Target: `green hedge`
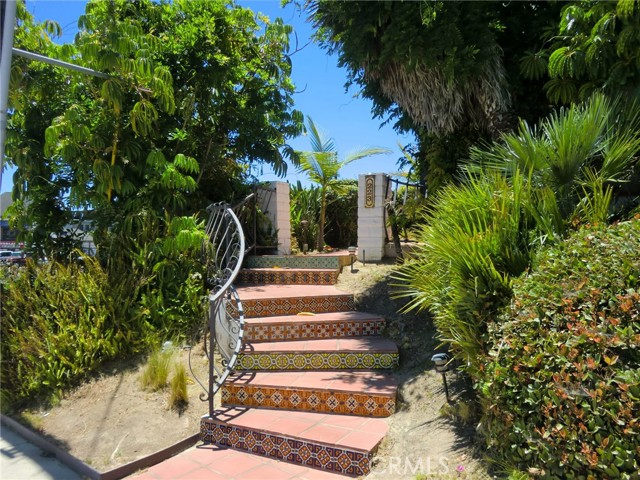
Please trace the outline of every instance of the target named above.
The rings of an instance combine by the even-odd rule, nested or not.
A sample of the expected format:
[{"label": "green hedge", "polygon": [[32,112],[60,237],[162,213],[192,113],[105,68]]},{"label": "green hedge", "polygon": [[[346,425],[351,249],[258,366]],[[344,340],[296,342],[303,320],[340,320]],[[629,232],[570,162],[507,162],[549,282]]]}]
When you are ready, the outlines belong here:
[{"label": "green hedge", "polygon": [[524,468],[536,467],[544,478],[637,478],[640,470],[640,280],[640,219],[603,229],[583,229],[566,241],[542,254],[532,273],[515,281],[513,302],[509,312],[489,327],[491,348],[485,362],[479,386],[486,402],[484,424],[490,441],[508,462]]}]

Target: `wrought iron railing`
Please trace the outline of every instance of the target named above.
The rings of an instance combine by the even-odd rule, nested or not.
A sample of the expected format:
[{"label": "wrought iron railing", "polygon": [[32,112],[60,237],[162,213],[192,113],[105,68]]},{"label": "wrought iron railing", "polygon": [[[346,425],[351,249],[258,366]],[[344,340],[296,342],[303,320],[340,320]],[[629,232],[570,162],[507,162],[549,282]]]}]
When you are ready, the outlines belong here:
[{"label": "wrought iron railing", "polygon": [[257,194],[254,192],[246,197],[246,198],[232,208],[240,223],[245,239],[245,254],[255,250],[257,239],[257,217],[256,213],[257,207]]},{"label": "wrought iron railing", "polygon": [[275,189],[264,185],[254,185],[252,194],[248,195],[245,199],[233,207],[234,212],[240,221],[245,238],[245,254],[256,254],[260,251],[277,249],[277,239],[274,243],[272,239],[264,238],[268,235],[264,232],[265,220],[270,226],[270,221],[266,219],[265,214],[271,208],[276,206],[271,204],[275,196]]},{"label": "wrought iron railing", "polygon": [[392,241],[396,252],[396,258],[401,262],[403,258],[403,253],[400,238],[400,227],[398,224],[398,217],[407,214],[406,209],[409,199],[415,201],[420,198],[427,198],[427,191],[424,183],[409,182],[408,180],[394,178],[387,175],[387,180],[385,196],[384,223],[386,226],[387,242]]},{"label": "wrought iron railing", "polygon": [[[209,363],[208,386],[203,385],[192,370],[193,375],[205,391],[200,397],[202,401],[208,401],[210,418],[214,416],[214,397],[234,367],[241,347],[244,328],[244,316],[241,302],[235,289],[233,283],[241,268],[245,253],[245,239],[242,226],[234,210],[224,203],[208,206],[209,218],[205,229],[209,240],[203,247],[207,270],[207,282],[210,289],[209,300],[209,313],[206,333],[204,337],[204,344]],[[213,357],[216,350],[220,356],[220,365],[216,365]]]}]

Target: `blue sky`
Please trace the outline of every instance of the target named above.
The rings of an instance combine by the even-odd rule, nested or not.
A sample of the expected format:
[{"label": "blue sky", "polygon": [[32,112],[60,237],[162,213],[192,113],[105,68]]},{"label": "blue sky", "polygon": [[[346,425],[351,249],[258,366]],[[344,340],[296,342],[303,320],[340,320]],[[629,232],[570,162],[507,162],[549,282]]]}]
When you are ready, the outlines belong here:
[{"label": "blue sky", "polygon": [[[357,97],[357,91],[354,87],[345,93],[346,71],[337,67],[337,57],[329,55],[313,43],[306,45],[314,30],[303,15],[291,4],[284,8],[280,8],[280,0],[241,0],[239,4],[265,14],[271,18],[280,17],[288,24],[292,25],[297,33],[299,46],[306,46],[292,56],[293,69],[292,76],[298,92],[293,96],[298,110],[312,117],[314,121],[328,136],[333,138],[339,153],[343,155],[360,148],[377,146],[391,149],[393,153],[361,160],[346,166],[341,173],[342,178],[356,178],[359,173],[381,172],[390,173],[397,171],[396,162],[401,155],[397,143],[406,144],[413,140],[412,136],[399,136],[389,124],[380,128],[381,120],[372,118],[371,102]],[[77,19],[84,11],[85,1],[27,0],[27,7],[37,20],[56,20],[63,29],[63,36],[57,41],[61,43],[72,42],[77,29]],[[309,150],[309,142],[304,136],[289,142],[296,150]],[[11,190],[12,171],[5,171],[1,191]],[[304,176],[298,174],[290,167],[286,180],[294,183],[299,179],[304,181]],[[265,168],[259,178],[263,180],[277,180],[276,176]],[[295,50],[295,38],[291,39],[291,48]]]}]

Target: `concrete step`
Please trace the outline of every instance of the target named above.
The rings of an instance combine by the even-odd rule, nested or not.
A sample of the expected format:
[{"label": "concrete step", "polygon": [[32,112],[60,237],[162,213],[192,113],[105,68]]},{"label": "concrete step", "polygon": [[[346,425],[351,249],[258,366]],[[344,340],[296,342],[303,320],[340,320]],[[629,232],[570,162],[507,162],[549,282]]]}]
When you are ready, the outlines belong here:
[{"label": "concrete step", "polygon": [[347,337],[374,336],[379,335],[385,324],[385,319],[376,315],[354,311],[342,312],[323,313],[310,315],[294,315],[253,318],[246,318],[245,323],[244,339],[249,342],[279,341]]},{"label": "concrete step", "polygon": [[332,286],[322,285],[276,285],[244,286],[240,285],[236,288],[243,306],[245,318],[292,315],[296,315],[302,312],[323,313],[355,310],[353,295],[339,290]]},{"label": "concrete step", "polygon": [[202,441],[281,460],[292,463],[356,477],[369,473],[371,460],[380,442],[388,430],[386,422],[382,419],[293,411],[235,408],[217,409],[213,418],[203,417],[201,421],[201,437]]},{"label": "concrete step", "polygon": [[251,268],[240,270],[237,282],[243,284],[297,285],[333,285],[337,283],[339,273],[339,269],[311,269],[289,268]]},{"label": "concrete step", "polygon": [[392,376],[382,372],[368,371],[310,371],[306,372],[248,372],[238,373],[229,378],[221,390],[223,406],[236,406],[306,411],[375,417],[387,417],[395,411],[396,402],[397,382]]},{"label": "concrete step", "polygon": [[399,362],[398,350],[396,344],[390,340],[379,337],[360,337],[352,338],[319,339],[295,341],[246,343],[239,354],[235,368],[237,370],[330,370],[353,369],[389,369],[397,367]]}]

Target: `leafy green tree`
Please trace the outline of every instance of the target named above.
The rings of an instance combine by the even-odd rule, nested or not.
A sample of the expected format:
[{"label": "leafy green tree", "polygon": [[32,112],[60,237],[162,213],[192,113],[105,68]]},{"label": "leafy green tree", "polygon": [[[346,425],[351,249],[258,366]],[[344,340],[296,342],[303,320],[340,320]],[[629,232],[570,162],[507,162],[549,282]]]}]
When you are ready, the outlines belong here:
[{"label": "leafy green tree", "polygon": [[[18,167],[14,180],[14,202],[8,211],[14,226],[20,230],[29,250],[33,255],[54,250],[64,257],[78,244],[64,228],[71,220],[71,214],[65,203],[65,194],[69,187],[70,174],[57,159],[44,154],[45,131],[55,117],[62,114],[71,103],[69,91],[60,87],[66,80],[59,69],[54,69],[43,64],[31,62],[22,57],[16,56],[12,59],[9,124],[7,131],[7,161]],[[22,2],[17,2],[17,24],[14,42],[17,47],[47,55],[56,55],[57,49],[51,38],[59,33],[59,26],[51,22],[36,24]],[[24,194],[28,189],[30,200],[24,201]]]},{"label": "leafy green tree", "polygon": [[551,38],[547,35],[542,37],[543,46],[539,49],[528,51],[520,61],[521,72],[528,78],[550,78],[544,87],[549,98],[554,103],[569,103],[586,99],[595,91],[601,90],[610,94],[636,98],[640,97],[640,3],[636,0],[602,1],[583,1],[566,2],[562,9],[556,35]]},{"label": "leafy green tree", "polygon": [[388,149],[374,147],[360,150],[350,153],[346,157],[339,159],[333,139],[326,137],[317,127],[312,119],[307,117],[309,138],[312,150],[297,152],[300,158],[300,171],[306,173],[310,181],[318,185],[320,189],[320,205],[319,228],[316,240],[316,250],[322,251],[324,244],[327,202],[327,196],[330,191],[339,194],[345,190],[346,186],[339,179],[339,172],[346,165],[360,159],[375,155],[390,153]]},{"label": "leafy green tree", "polygon": [[[16,166],[14,220],[24,228],[23,235],[38,255],[63,254],[60,245],[64,226],[75,210],[90,211],[99,258],[107,270],[112,288],[128,307],[125,321],[142,318],[151,330],[174,336],[184,335],[202,316],[201,300],[204,287],[198,258],[204,234],[199,213],[209,202],[232,198],[238,186],[249,177],[251,163],[268,162],[280,173],[285,173],[285,158],[292,153],[285,140],[301,132],[303,116],[292,108],[290,70],[287,54],[289,29],[281,21],[257,20],[251,11],[224,1],[191,2],[165,2],[113,0],[89,2],[79,22],[79,32],[72,44],[54,45],[45,34],[53,27],[36,25],[21,4],[15,45],[101,71],[107,78],[89,76],[33,62],[17,61],[12,75],[10,137],[6,152]],[[70,238],[65,254],[74,244]]]},{"label": "leafy green tree", "polygon": [[[56,47],[41,34],[27,34],[38,27],[30,19],[21,20],[16,37],[16,46],[78,63],[106,73],[108,78],[93,78],[22,60],[17,63],[12,80],[12,114],[8,152],[16,165],[16,222],[27,227],[24,235],[31,236],[42,229],[43,250],[57,250],[48,238],[59,238],[65,215],[74,209],[92,209],[98,226],[97,239],[106,238],[129,215],[146,209],[157,215],[191,213],[212,201],[231,198],[249,175],[252,162],[269,162],[279,174],[286,170],[284,158],[292,153],[285,141],[302,130],[302,114],[292,109],[290,63],[286,54],[290,29],[279,20],[265,23],[263,30],[251,11],[223,1],[161,3],[116,1],[112,2],[90,2],[79,22],[80,30],[74,43]],[[47,112],[37,124],[26,117]],[[48,218],[62,219],[55,225],[45,224]],[[25,9],[20,7],[19,18],[29,17]],[[37,195],[38,182],[42,183],[43,195]]]},{"label": "leafy green tree", "polygon": [[465,157],[469,147],[478,140],[487,140],[514,126],[514,113],[534,122],[548,112],[541,80],[523,78],[518,71],[518,62],[526,50],[534,48],[543,31],[557,24],[559,7],[555,2],[396,2],[392,1],[370,2],[361,1],[339,2],[316,0],[306,4],[321,43],[328,51],[338,53],[340,65],[346,67],[348,74],[347,85],[358,85],[361,96],[373,100],[373,114],[388,121],[395,121],[396,130],[415,132],[418,143],[416,155],[422,165],[420,172],[433,192],[452,177],[459,159]]},{"label": "leafy green tree", "polygon": [[136,15],[146,18],[145,28],[160,31],[161,53],[173,76],[176,114],[160,118],[159,129],[166,133],[165,143],[169,147],[197,159],[200,166],[197,182],[196,200],[206,203],[230,198],[240,190],[239,184],[247,180],[252,163],[269,163],[277,174],[286,174],[286,159],[296,162],[287,140],[302,134],[303,118],[301,112],[293,109],[291,70],[291,60],[287,55],[292,28],[278,19],[270,21],[265,17],[255,18],[251,10],[239,7],[230,1],[177,1],[159,11],[151,2],[138,9],[150,13]]}]

